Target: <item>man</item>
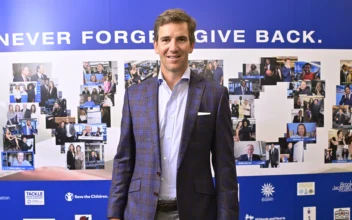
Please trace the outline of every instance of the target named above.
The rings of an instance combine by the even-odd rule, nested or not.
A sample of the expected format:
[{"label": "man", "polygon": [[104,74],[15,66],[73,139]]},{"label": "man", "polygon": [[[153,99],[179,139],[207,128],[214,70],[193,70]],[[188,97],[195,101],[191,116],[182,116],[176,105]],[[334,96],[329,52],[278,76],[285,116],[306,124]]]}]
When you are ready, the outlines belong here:
[{"label": "man", "polygon": [[252,144],[248,144],[247,147],[247,154],[244,154],[239,157],[238,161],[261,161],[260,156],[256,154],[252,154],[254,153],[254,146]]},{"label": "man", "polygon": [[74,124],[70,123],[70,120],[67,116],[65,125],[66,135],[66,142],[74,142],[75,140],[75,136],[76,132],[75,129]]},{"label": "man", "polygon": [[[168,10],[160,15],[156,21],[154,28],[154,48],[161,61],[161,69],[158,76],[132,86],[126,89],[123,110],[120,141],[114,161],[111,190],[109,200],[107,217],[111,219],[183,219],[239,219],[238,193],[230,108],[228,107],[229,96],[226,88],[215,83],[208,81],[190,70],[188,63],[188,54],[193,52],[195,41],[194,33],[197,23],[182,10]],[[210,157],[214,168],[215,182],[214,186],[211,172]]]},{"label": "man", "polygon": [[42,80],[48,79],[45,73],[44,66],[42,65],[38,65],[36,69],[37,71],[37,73],[32,76],[31,77],[31,81],[38,81],[40,79],[44,79]]},{"label": "man", "polygon": [[273,143],[271,146],[270,152],[269,150],[270,155],[269,153],[269,159],[271,164],[271,168],[277,168],[277,166],[279,162],[279,153],[277,147],[276,149]]},{"label": "man", "polygon": [[241,80],[241,84],[240,82],[241,85],[235,88],[235,95],[250,95],[251,93],[250,89],[247,87],[246,82],[245,80]]},{"label": "man", "polygon": [[303,118],[302,114],[302,110],[299,110],[298,115],[295,115],[293,121],[293,123],[302,123],[304,119]]},{"label": "man", "polygon": [[339,105],[349,105],[351,108],[352,104],[352,95],[350,93],[350,89],[349,85],[346,85],[344,89],[344,94],[341,98],[340,103],[339,101]]},{"label": "man", "polygon": [[31,78],[30,76],[31,74],[29,68],[26,66],[25,66],[21,68],[21,73],[20,75],[16,75],[13,80],[13,82],[26,82],[31,81],[30,78]]},{"label": "man", "polygon": [[36,128],[35,130],[31,124],[31,120],[27,120],[26,125],[27,126],[23,126],[22,129],[22,134],[25,135],[31,135],[36,134]]}]

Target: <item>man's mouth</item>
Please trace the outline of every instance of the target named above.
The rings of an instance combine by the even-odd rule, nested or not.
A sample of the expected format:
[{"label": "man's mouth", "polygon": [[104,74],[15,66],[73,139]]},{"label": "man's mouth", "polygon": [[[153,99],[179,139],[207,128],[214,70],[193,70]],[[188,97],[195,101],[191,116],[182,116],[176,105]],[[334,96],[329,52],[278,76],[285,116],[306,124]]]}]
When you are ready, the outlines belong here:
[{"label": "man's mouth", "polygon": [[178,56],[175,55],[173,56],[167,56],[168,59],[176,59],[180,58],[180,55],[176,55]]}]

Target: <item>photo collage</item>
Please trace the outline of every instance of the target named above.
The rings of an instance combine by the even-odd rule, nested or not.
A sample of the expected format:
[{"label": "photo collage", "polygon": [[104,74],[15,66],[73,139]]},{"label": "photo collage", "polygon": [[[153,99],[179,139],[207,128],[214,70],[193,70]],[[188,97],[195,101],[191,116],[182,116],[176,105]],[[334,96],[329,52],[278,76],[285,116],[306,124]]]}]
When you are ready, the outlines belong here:
[{"label": "photo collage", "polygon": [[[81,85],[80,102],[77,106],[78,117],[71,116],[71,110],[66,108],[67,102],[63,94],[59,89],[59,84],[58,80],[52,77],[52,63],[15,63],[12,65],[13,71],[13,82],[10,83],[10,93],[6,124],[3,127],[3,148],[1,152],[2,170],[31,170],[35,169],[35,162],[36,144],[35,139],[38,134],[38,126],[45,126],[46,129],[51,129],[52,134],[55,139],[56,145],[60,145],[60,152],[66,155],[65,159],[66,168],[70,170],[91,169],[104,169],[105,165],[104,158],[104,146],[107,142],[107,127],[111,127],[110,109],[114,104],[114,95],[116,94],[117,78],[117,62],[111,61],[107,61],[99,62],[92,61],[88,62],[83,62],[83,84]],[[39,114],[45,115],[45,124],[39,124]]]},{"label": "photo collage", "polygon": [[352,83],[352,60],[340,60],[340,84],[336,86],[336,104],[332,108],[332,115],[333,113],[332,122],[332,129],[329,130],[328,135],[328,147],[324,149],[324,163],[352,163],[352,99],[351,95]]},{"label": "photo collage", "polygon": [[[233,132],[235,144],[235,157],[237,165],[254,165],[263,168],[280,168],[280,163],[300,163],[304,162],[304,152],[306,149],[306,144],[312,143],[316,143],[316,127],[324,127],[324,113],[325,81],[321,80],[320,62],[314,61],[300,61],[296,56],[279,56],[277,57],[264,57],[260,58],[258,63],[247,63],[242,65],[242,72],[238,73],[238,78],[230,78],[228,86],[230,96],[229,107],[231,112],[233,125]],[[255,129],[255,117],[254,112],[255,104],[255,100],[259,98],[264,86],[268,86],[277,85],[278,82],[286,82],[288,87],[287,94],[287,98],[292,99],[294,108],[291,111],[291,121],[286,123],[286,132],[283,136],[278,138],[278,142],[267,142],[260,140],[256,140]]]}]

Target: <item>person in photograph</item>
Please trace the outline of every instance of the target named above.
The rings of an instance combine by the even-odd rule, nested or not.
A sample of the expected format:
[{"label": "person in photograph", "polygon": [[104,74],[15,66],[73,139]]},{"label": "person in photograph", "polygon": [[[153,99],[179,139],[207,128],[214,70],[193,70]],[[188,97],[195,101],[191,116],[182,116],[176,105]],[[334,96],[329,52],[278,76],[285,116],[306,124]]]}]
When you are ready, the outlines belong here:
[{"label": "person in photograph", "polygon": [[318,81],[312,93],[313,95],[320,96],[325,96],[325,92],[323,86],[322,87],[322,82],[319,81],[319,83]]},{"label": "person in photograph", "polygon": [[45,69],[43,65],[39,65],[36,67],[37,73],[31,76],[31,81],[38,81],[40,79],[44,80],[49,78],[47,76],[45,73]]},{"label": "person in photograph", "polygon": [[192,63],[190,67],[190,69],[194,72],[198,74],[198,71],[196,63]]},{"label": "person in photograph", "polygon": [[31,113],[31,118],[37,118],[37,115],[38,117],[36,110],[37,112],[36,107],[36,105],[32,104],[30,109]]},{"label": "person in photograph", "polygon": [[97,130],[98,131],[96,131],[94,136],[95,136],[99,137],[103,135],[103,134],[100,127],[98,127]]},{"label": "person in photograph", "polygon": [[246,100],[244,100],[243,110],[244,110],[243,114],[245,119],[251,118],[251,107],[248,101]]},{"label": "person in photograph", "polygon": [[246,82],[245,80],[241,80],[240,86],[236,87],[235,90],[235,95],[250,95],[251,93],[250,89],[247,87]]},{"label": "person in photograph", "polygon": [[108,94],[105,94],[104,96],[104,100],[102,104],[104,107],[108,107],[113,106],[113,103],[111,99]]},{"label": "person in photograph", "polygon": [[95,74],[91,74],[90,79],[89,83],[90,82],[95,83],[99,83],[99,82]]},{"label": "person in photograph", "polygon": [[296,135],[292,135],[294,136],[290,138],[296,138],[296,137],[300,138],[304,138],[307,137],[307,134],[305,125],[301,123],[301,125],[300,123],[297,127],[297,131]]},{"label": "person in photograph", "polygon": [[277,148],[275,148],[274,144],[271,144],[271,149],[269,151],[269,159],[271,167],[272,168],[277,168],[277,167],[279,163],[279,152]]},{"label": "person in photograph", "polygon": [[235,141],[237,142],[241,140],[243,135],[241,131],[241,130],[243,127],[243,123],[242,121],[238,121],[236,128],[234,134],[235,132],[234,141]]},{"label": "person in photograph", "polygon": [[23,104],[22,114],[24,119],[30,119],[31,117],[31,110],[27,108],[27,104]]},{"label": "person in photograph", "polygon": [[250,70],[246,73],[246,76],[259,76],[259,72],[256,65],[255,64],[251,64],[250,66]]},{"label": "person in photograph", "polygon": [[322,103],[321,101],[320,103],[318,99],[314,99],[314,101],[312,105],[311,112],[311,118],[310,122],[315,122],[318,127],[322,126],[321,117],[322,119],[321,114]]},{"label": "person in photograph", "polygon": [[16,124],[16,116],[13,105],[11,103],[8,108],[7,117],[7,123],[5,124],[9,125]]},{"label": "person in photograph", "polygon": [[[98,92],[99,91],[95,88],[93,88],[92,91],[92,95],[99,95]],[[88,92],[89,92],[89,91],[88,90]]]},{"label": "person in photograph", "polygon": [[293,121],[293,123],[303,123],[304,121],[304,119],[302,115],[302,110],[299,110],[298,113],[298,115],[295,115]]},{"label": "person in photograph", "polygon": [[283,64],[281,68],[282,80],[284,82],[291,82],[293,74],[293,72],[291,70],[291,60],[289,59],[285,59],[284,64],[284,66]]},{"label": "person in photograph", "polygon": [[78,123],[87,123],[87,118],[88,120],[86,110],[84,109],[80,109],[79,112]]},{"label": "person in photograph", "polygon": [[20,141],[19,142],[20,151],[27,151],[31,149],[32,149],[33,145],[32,143],[29,147],[27,143],[27,138],[26,136],[22,136],[22,140]]},{"label": "person in photograph", "polygon": [[201,73],[199,74],[202,76],[206,79],[210,81],[214,81],[213,70],[214,68],[212,63],[210,62],[208,63],[207,64],[205,70]]},{"label": "person in photograph", "polygon": [[16,154],[16,158],[13,161],[11,165],[12,166],[32,166],[32,165],[29,161],[25,159],[24,154],[23,152],[19,152]]},{"label": "person in photograph", "polygon": [[45,79],[43,85],[42,84],[40,88],[41,94],[41,99],[40,106],[44,106],[46,102],[49,98],[49,79]]},{"label": "person in photograph", "polygon": [[26,66],[25,66],[21,68],[21,73],[20,75],[16,75],[13,80],[13,82],[27,82],[31,81],[31,77],[30,79],[31,74],[29,68]]},{"label": "person in photograph", "polygon": [[278,62],[275,68],[275,70],[277,77],[277,81],[279,82],[280,81],[281,82],[283,80],[281,70],[281,64],[279,63]]},{"label": "person in photograph", "polygon": [[26,102],[32,103],[30,102],[35,102],[35,88],[33,84],[31,83],[27,85],[27,90],[26,90],[28,98],[28,101]]},{"label": "person in photograph", "polygon": [[94,161],[92,162],[97,163],[100,159],[97,153],[95,152],[97,151],[91,151],[91,155],[90,156],[89,161]]},{"label": "person in photograph", "polygon": [[68,117],[67,116],[65,125],[66,137],[66,142],[73,142],[75,141],[75,137],[76,131],[74,125],[75,124],[70,123],[70,121]]},{"label": "person in photograph", "polygon": [[99,85],[98,88],[98,94],[100,95],[104,95],[104,88],[103,90],[102,86]]},{"label": "person in photograph", "polygon": [[70,143],[69,148],[67,152],[67,168],[70,170],[75,170],[75,156],[76,152],[75,148],[73,144],[71,144]]},{"label": "person in photograph", "polygon": [[[131,79],[130,79],[132,84],[137,84],[141,83],[141,74],[139,70],[136,65],[133,65],[129,72],[131,77]],[[105,87],[105,84],[104,85]]]},{"label": "person in photograph", "polygon": [[106,75],[107,73],[107,72],[102,64],[99,63],[96,68],[96,70],[95,74],[101,74]]},{"label": "person in photograph", "polygon": [[106,75],[104,78],[104,86],[103,84],[104,90],[104,94],[109,94],[111,90],[111,83],[108,77]]},{"label": "person in photograph", "polygon": [[61,106],[60,106],[58,102],[55,102],[53,108],[51,115],[54,117],[64,117],[65,115],[65,113]]},{"label": "person in photograph", "polygon": [[246,119],[242,120],[242,123],[243,125],[239,132],[240,141],[251,141],[252,134],[252,130],[249,126],[248,120],[244,120]]},{"label": "person in photograph", "polygon": [[35,127],[34,129],[31,123],[31,120],[27,120],[26,123],[26,125],[22,127],[22,134],[25,135],[32,135],[37,133]]},{"label": "person in photograph", "polygon": [[89,125],[85,125],[85,128],[82,132],[82,136],[94,136],[92,135],[91,126]]},{"label": "person in photograph", "polygon": [[57,127],[55,131],[56,141],[56,145],[64,145],[66,141],[66,135],[65,122],[63,121],[61,122],[60,122],[58,127]]},{"label": "person in photograph", "polygon": [[215,60],[212,62],[213,68],[213,79],[215,83],[219,85],[223,85],[223,71],[221,67],[219,67],[218,62],[219,61]]},{"label": "person in photograph", "polygon": [[12,134],[10,130],[6,128],[5,132],[4,143],[4,151],[19,151],[20,148],[18,139],[17,138],[17,137]]},{"label": "person in photograph", "polygon": [[328,148],[331,153],[331,157],[330,158],[332,161],[337,160],[337,156],[336,151],[337,153],[337,148],[339,144],[335,137],[332,137],[329,142],[329,148]]},{"label": "person in photograph", "polygon": [[22,97],[22,93],[20,89],[20,85],[16,85],[13,91],[14,98],[16,102],[17,103],[21,103]]},{"label": "person in photograph", "polygon": [[76,147],[75,162],[74,160],[75,164],[75,170],[80,170],[84,168],[84,154],[81,150],[81,146],[79,145],[77,145]]},{"label": "person in photograph", "polygon": [[296,88],[298,89],[296,90],[298,95],[302,94],[307,95],[311,95],[311,91],[309,87],[307,87],[307,83],[305,81],[301,81],[300,87]]},{"label": "person in photograph", "polygon": [[247,147],[247,154],[244,154],[239,157],[238,161],[261,161],[261,159],[259,155],[255,154],[254,153],[254,146],[252,144],[248,144]]},{"label": "person in photograph", "polygon": [[88,87],[85,87],[83,91],[82,92],[83,95],[90,95],[90,90],[89,92]]},{"label": "person in photograph", "polygon": [[106,127],[111,127],[111,123],[110,110],[109,112],[110,108],[105,107],[101,107],[101,118],[102,118],[101,122],[106,124],[108,126]]},{"label": "person in photograph", "polygon": [[55,86],[53,81],[50,81],[49,84],[49,99],[57,99],[58,95],[57,97],[57,88]]},{"label": "person in photograph", "polygon": [[16,124],[18,124],[23,117],[23,113],[22,110],[21,110],[19,105],[15,105],[15,110]]},{"label": "person in photograph", "polygon": [[[345,82],[349,83],[351,82],[350,78],[351,79],[349,72],[349,67],[347,65],[343,64],[340,71],[340,83],[345,83]],[[349,77],[349,81],[348,79]]]},{"label": "person in photograph", "polygon": [[344,95],[342,96],[340,102],[339,100],[339,105],[349,105],[351,108],[352,104],[352,95],[350,93],[350,89],[349,85],[346,85],[344,89]]},{"label": "person in photograph", "polygon": [[92,97],[90,95],[89,97],[88,95],[87,100],[84,104],[85,107],[94,107],[95,105],[94,101],[92,101]]},{"label": "person in photograph", "polygon": [[334,118],[335,119],[333,124],[333,128],[336,128],[343,127],[344,123],[345,123],[346,117],[344,113],[342,108],[340,108],[336,114]]},{"label": "person in photograph", "polygon": [[302,72],[300,78],[302,80],[311,80],[318,79],[317,75],[320,71],[320,67],[317,72],[311,72],[311,64],[309,63],[305,63],[302,67]]},{"label": "person in photograph", "polygon": [[[229,101],[229,94],[227,88],[217,83],[211,82],[190,70],[188,57],[193,51],[195,40],[196,21],[179,8],[165,11],[158,17],[154,27],[154,50],[159,55],[161,64],[158,76],[129,87],[125,91],[121,127],[120,141],[114,159],[107,217],[113,220],[120,219],[152,219],[156,220],[171,219],[239,219],[238,189],[231,115],[228,105]],[[214,168],[215,182],[212,176],[212,166]],[[178,112],[171,111],[177,104]],[[210,115],[204,115],[199,112],[210,112]],[[208,163],[212,154],[212,165]]]}]

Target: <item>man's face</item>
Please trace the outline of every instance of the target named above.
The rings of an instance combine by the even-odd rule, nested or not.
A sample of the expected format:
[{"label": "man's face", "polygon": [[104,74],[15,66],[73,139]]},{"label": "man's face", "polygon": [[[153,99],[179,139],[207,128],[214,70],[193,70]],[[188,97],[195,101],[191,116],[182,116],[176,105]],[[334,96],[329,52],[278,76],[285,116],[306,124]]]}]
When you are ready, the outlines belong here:
[{"label": "man's face", "polygon": [[305,65],[303,70],[307,73],[310,73],[310,65]]},{"label": "man's face", "polygon": [[23,162],[24,158],[24,154],[22,153],[18,153],[17,158],[19,162]]},{"label": "man's face", "polygon": [[252,146],[248,146],[247,150],[247,154],[250,155],[252,155],[254,151],[254,148]]},{"label": "man's face", "polygon": [[39,69],[38,69],[41,74],[44,74],[44,66],[42,64]]},{"label": "man's face", "polygon": [[307,86],[305,81],[302,81],[300,86],[303,91],[306,87]]},{"label": "man's face", "polygon": [[186,69],[188,65],[188,54],[193,52],[194,44],[190,43],[188,28],[187,23],[183,22],[184,23],[171,23],[160,26],[158,35],[159,35],[158,41],[154,41],[154,49],[157,54],[159,54],[161,62],[161,69],[163,73],[168,72],[178,73],[181,72],[183,73]]},{"label": "man's face", "polygon": [[286,60],[286,64],[287,66],[291,66],[291,64],[290,60]]},{"label": "man's face", "polygon": [[346,94],[350,94],[350,90],[348,86],[345,90]]},{"label": "man's face", "polygon": [[242,87],[245,87],[246,86],[246,82],[244,80],[242,81],[241,82]]},{"label": "man's face", "polygon": [[24,67],[22,71],[22,74],[25,76],[29,76],[30,74],[29,68],[28,67]]}]

